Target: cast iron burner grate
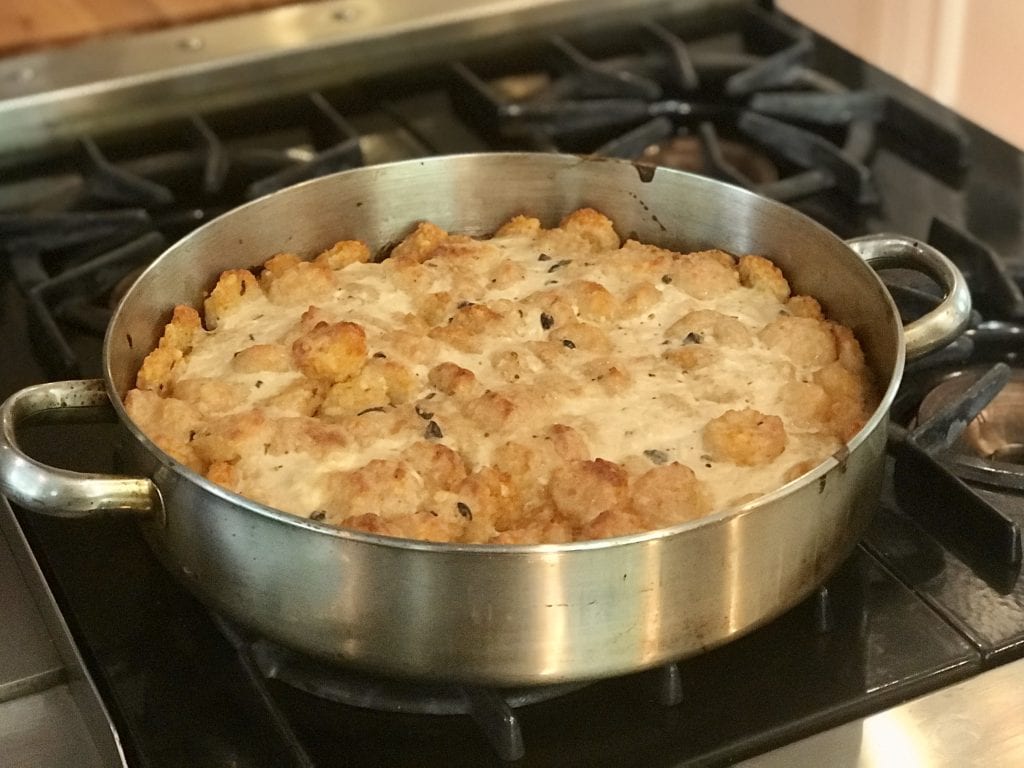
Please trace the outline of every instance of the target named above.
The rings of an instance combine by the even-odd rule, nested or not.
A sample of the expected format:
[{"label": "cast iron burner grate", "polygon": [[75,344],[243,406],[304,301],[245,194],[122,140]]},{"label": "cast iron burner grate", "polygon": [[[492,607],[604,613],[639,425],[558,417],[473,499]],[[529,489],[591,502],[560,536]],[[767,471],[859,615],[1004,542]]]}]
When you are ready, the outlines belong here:
[{"label": "cast iron burner grate", "polygon": [[[1024,370],[1004,368],[997,392],[964,427],[963,433],[947,441],[948,454],[945,461],[959,477],[999,488],[1024,492]],[[918,418],[926,420],[948,408],[950,403],[987,384],[992,378],[991,370],[975,366],[959,370],[940,381],[923,399],[918,410]]]},{"label": "cast iron burner grate", "polygon": [[[657,162],[700,161],[697,170],[787,201],[835,192],[861,206],[878,201],[868,164],[878,146],[894,143],[936,178],[953,184],[964,165],[966,141],[958,129],[942,126],[900,102],[878,93],[852,90],[813,69],[814,47],[809,37],[771,16],[752,10],[742,18],[735,46],[707,45],[703,35],[652,22],[627,33],[552,38],[519,54],[451,65],[450,103],[468,124],[489,138],[493,147],[585,152]],[[172,241],[240,202],[310,178],[363,164],[369,139],[353,125],[369,110],[407,128],[409,157],[447,149],[382,93],[353,98],[312,94],[170,122],[154,128],[103,138],[83,137],[68,154],[15,169],[0,191],[0,224],[7,269],[25,295],[39,354],[56,377],[81,374],[81,356],[69,339],[69,330],[95,338],[104,333],[117,292]],[[1024,334],[1024,295],[993,250],[945,221],[935,219],[927,240],[958,262],[970,282],[976,308],[983,313],[960,341],[907,367],[911,380],[900,398],[920,398],[913,377],[979,356],[1015,358]],[[902,309],[910,317],[933,307],[937,298],[927,285],[889,283]],[[1001,560],[1019,560],[1019,533],[981,511],[979,517],[996,538]],[[896,435],[904,456],[922,446],[914,435]]]},{"label": "cast iron burner grate", "polygon": [[0,241],[6,256],[7,269],[26,298],[39,355],[54,376],[81,376],[80,354],[69,338],[68,330],[100,336],[105,332],[119,288],[172,242],[236,205],[295,183],[364,164],[359,135],[320,92],[298,98],[280,99],[262,106],[192,117],[147,130],[99,139],[84,137],[65,155],[22,168],[0,190]]},{"label": "cast iron burner grate", "polygon": [[[707,35],[652,22],[630,32],[570,39],[554,36],[538,47],[488,60],[459,63],[421,79],[447,97],[406,115],[401,93],[371,85],[269,100],[263,104],[192,117],[111,136],[82,138],[69,152],[12,168],[0,188],[0,243],[6,256],[6,269],[26,297],[37,354],[55,378],[97,373],[98,339],[105,330],[118,290],[170,243],[241,202],[297,182],[370,162],[484,148],[584,152],[687,167],[787,201],[801,200],[803,209],[840,233],[856,227],[857,210],[878,200],[868,164],[877,147],[894,142],[902,154],[951,184],[964,164],[966,140],[958,130],[941,126],[902,103],[876,93],[849,90],[813,68],[815,51],[810,39],[778,19],[751,9],[729,28],[729,45],[719,44],[720,31]],[[1002,304],[1014,304],[1013,317],[1024,317],[1024,298],[1007,278],[989,292]],[[998,259],[965,236],[951,235],[964,253],[980,253],[986,270],[1000,269]],[[377,131],[384,122],[383,134],[405,132],[396,152],[380,152]],[[979,334],[1007,333],[1006,329],[978,328]]]},{"label": "cast iron burner grate", "polygon": [[[857,205],[874,205],[880,200],[868,163],[881,143],[901,145],[907,157],[948,183],[956,183],[965,166],[966,137],[957,129],[941,125],[905,105],[875,92],[852,90],[813,69],[814,44],[806,33],[796,32],[769,16],[751,12],[742,31],[745,45],[738,51],[724,53],[718,46],[705,53],[701,38],[651,22],[627,33],[616,31],[617,39],[631,41],[629,49],[601,37],[572,40],[552,36],[545,47],[524,54],[512,69],[488,61],[454,63],[452,69],[458,85],[451,90],[454,104],[468,121],[485,129],[496,143],[545,151],[566,151],[632,159],[703,173],[787,202],[835,190]],[[762,53],[765,41],[772,41],[774,51]]]},{"label": "cast iron burner grate", "polygon": [[[218,614],[212,613],[214,622],[236,651],[249,681],[283,741],[289,745],[297,766],[313,765],[283,710],[279,707],[268,685],[268,681],[277,681],[317,698],[351,707],[387,713],[436,716],[469,716],[501,761],[512,762],[525,757],[526,749],[518,709],[569,695],[590,686],[590,681],[504,689],[468,685],[405,681],[326,664],[249,633]],[[665,707],[674,707],[683,702],[684,680],[678,664],[669,663],[660,667],[633,675],[637,684],[643,686],[651,700]],[[835,628],[836,612],[832,590],[826,583],[810,599],[810,618],[815,634],[828,634]]]},{"label": "cast iron burner grate", "polygon": [[[1020,571],[1022,556],[1020,525],[964,480],[981,482],[1007,490],[1024,490],[1021,468],[984,457],[969,457],[955,447],[964,445],[961,436],[981,414],[992,413],[992,405],[1014,376],[1007,364],[1016,364],[1024,328],[1019,322],[1024,310],[1021,288],[992,249],[944,220],[932,219],[927,241],[956,262],[970,284],[975,311],[971,328],[951,344],[907,365],[903,383],[891,410],[894,423],[890,426],[889,451],[895,460],[895,495],[901,506],[924,529],[933,534],[975,572],[1003,585],[1014,581]],[[905,276],[886,281],[906,323],[935,307],[939,299],[934,285]],[[918,408],[931,390],[950,376],[958,376],[968,369],[976,373],[953,390],[947,389],[940,403],[930,408]]]},{"label": "cast iron burner grate", "polygon": [[[1000,362],[973,384],[948,400],[909,430],[894,424],[890,425],[889,450],[896,460],[897,497],[903,507],[916,516],[923,527],[936,534],[969,565],[982,572],[995,568],[1012,570],[1015,578],[1022,561],[1021,533],[1018,525],[956,476],[943,460],[946,453],[957,441],[965,428],[990,404],[1010,379],[1010,369]],[[922,479],[920,483],[910,482],[914,477]]]}]

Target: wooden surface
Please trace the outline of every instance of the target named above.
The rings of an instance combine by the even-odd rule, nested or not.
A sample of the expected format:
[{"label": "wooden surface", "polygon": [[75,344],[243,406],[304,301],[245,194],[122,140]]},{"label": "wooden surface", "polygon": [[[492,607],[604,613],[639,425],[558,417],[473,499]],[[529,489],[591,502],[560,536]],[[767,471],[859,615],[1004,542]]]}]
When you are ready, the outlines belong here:
[{"label": "wooden surface", "polygon": [[300,0],[0,0],[0,56],[66,44],[117,32],[127,32],[164,27],[293,3]]}]

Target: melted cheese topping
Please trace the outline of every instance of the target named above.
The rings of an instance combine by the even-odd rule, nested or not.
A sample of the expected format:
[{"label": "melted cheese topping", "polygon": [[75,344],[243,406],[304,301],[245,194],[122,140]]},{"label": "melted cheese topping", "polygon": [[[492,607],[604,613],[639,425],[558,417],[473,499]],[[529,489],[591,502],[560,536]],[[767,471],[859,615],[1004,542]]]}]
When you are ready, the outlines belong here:
[{"label": "melted cheese topping", "polygon": [[[606,218],[581,210],[551,231],[519,218],[485,241],[418,229],[384,263],[352,263],[315,274],[330,290],[295,271],[291,282],[310,281],[315,297],[282,290],[290,270],[263,272],[260,290],[243,291],[207,331],[199,329],[158,385],[164,402],[142,407],[144,385],[128,409],[152,438],[179,458],[241,493],[293,513],[393,535],[468,541],[539,541],[612,535],[681,521],[764,494],[816,465],[840,447],[871,411],[870,390],[856,341],[820,316],[806,296],[790,303],[783,276],[762,258],[739,263],[722,252],[683,255],[631,242],[621,247]],[[167,400],[182,400],[190,412],[189,437],[168,448],[173,430],[145,409],[168,408]],[[235,357],[260,344],[273,349],[273,362],[239,365]],[[292,451],[276,445],[291,429],[298,431]],[[439,363],[459,373],[456,382],[439,375]],[[366,341],[349,338],[357,325]],[[430,454],[427,459],[412,458],[413,449]],[[650,512],[678,505],[679,513]],[[307,396],[288,399],[298,387]]]}]

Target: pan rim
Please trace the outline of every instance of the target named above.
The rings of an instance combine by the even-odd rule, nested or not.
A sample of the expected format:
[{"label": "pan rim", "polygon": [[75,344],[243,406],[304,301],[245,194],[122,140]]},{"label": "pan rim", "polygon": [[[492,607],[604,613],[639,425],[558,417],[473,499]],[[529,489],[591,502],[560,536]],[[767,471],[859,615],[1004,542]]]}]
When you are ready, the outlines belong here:
[{"label": "pan rim", "polygon": [[[893,298],[876,273],[835,233],[796,209],[733,184],[679,170],[650,166],[628,160],[582,155],[534,152],[479,152],[411,159],[351,169],[305,181],[248,202],[216,217],[169,246],[140,275],[136,283],[125,293],[113,314],[103,342],[103,377],[109,398],[122,425],[164,467],[224,501],[285,525],[307,530],[317,534],[391,549],[472,554],[484,556],[546,555],[648,545],[697,529],[725,524],[773,504],[824,477],[846,461],[887,418],[903,374],[906,353],[903,329]],[[692,183],[728,189],[731,195],[744,197],[794,218],[802,225],[837,243],[876,280],[886,303],[886,315],[895,332],[896,346],[892,372],[877,407],[863,427],[841,449],[807,473],[762,496],[742,504],[727,506],[709,515],[669,527],[621,536],[553,544],[480,544],[436,542],[381,535],[337,527],[287,513],[249,499],[216,484],[171,457],[148,438],[128,415],[114,382],[111,349],[113,331],[132,298],[136,286],[162,262],[235,215],[266,204],[267,200],[320,184],[335,183],[336,178],[376,174],[401,167],[449,164],[465,161],[477,161],[546,163],[554,169],[594,163],[604,163],[633,167],[643,180],[662,174],[685,177]]]}]

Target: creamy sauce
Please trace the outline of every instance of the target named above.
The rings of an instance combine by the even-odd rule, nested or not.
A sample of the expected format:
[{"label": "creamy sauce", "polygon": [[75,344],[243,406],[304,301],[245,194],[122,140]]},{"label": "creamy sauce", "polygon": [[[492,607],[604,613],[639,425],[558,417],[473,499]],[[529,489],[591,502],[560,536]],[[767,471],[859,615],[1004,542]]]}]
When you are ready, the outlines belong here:
[{"label": "creamy sauce", "polygon": [[[510,432],[460,431],[450,419],[441,442],[459,451],[477,466],[487,464],[498,445],[551,424],[569,424],[587,436],[592,457],[618,461],[656,451],[691,468],[706,485],[716,507],[779,487],[787,469],[804,460],[819,460],[839,447],[837,439],[799,428],[785,419],[788,443],[782,455],[765,465],[741,468],[728,462],[711,462],[702,443],[702,430],[709,420],[729,409],[751,408],[779,416],[778,388],[795,377],[807,379],[810,370],[796,369],[786,357],[766,347],[755,334],[779,315],[783,305],[769,293],[741,286],[715,299],[697,299],[674,285],[647,279],[658,291],[658,302],[636,317],[602,324],[613,350],[601,355],[581,349],[567,351],[551,367],[529,352],[521,351],[522,373],[517,385],[541,383],[555,371],[569,384],[547,397],[544,409]],[[512,319],[514,336],[482,336],[482,353],[468,353],[442,343],[438,362],[453,362],[474,372],[484,389],[507,389],[510,382],[491,365],[494,352],[549,338],[549,331],[542,326],[540,310],[523,302],[530,294],[585,279],[601,283],[620,300],[640,280],[615,269],[591,268],[584,279],[580,254],[549,252],[550,259],[538,260],[538,245],[529,237],[511,236],[491,239],[471,266],[482,287],[453,298],[478,303],[504,299],[514,302],[522,316]],[[300,318],[309,305],[277,306],[260,294],[225,316],[213,332],[204,333],[177,374],[178,379],[209,378],[240,384],[248,393],[231,412],[247,410],[302,379],[297,371],[241,373],[231,367],[235,353],[255,344],[280,344],[288,350],[299,335]],[[327,491],[323,478],[335,471],[357,468],[372,459],[396,457],[406,446],[422,438],[422,432],[412,430],[382,439],[371,448],[344,448],[316,460],[306,454],[245,456],[238,466],[257,497],[300,515],[322,507]],[[356,322],[365,329],[369,354],[380,352],[409,367],[420,386],[419,398],[433,391],[426,378],[431,366],[412,361],[383,341],[387,331],[404,327],[406,314],[416,312],[416,299],[390,282],[385,268],[378,264],[354,264],[337,273],[334,296],[315,302],[327,320]],[[750,332],[751,344],[743,349],[714,344],[715,365],[686,372],[663,358],[667,329],[688,312],[710,309],[738,319]],[[629,375],[632,383],[622,391],[610,394],[583,372],[584,366],[599,357],[613,358]],[[488,290],[485,275],[508,260],[524,267],[526,277],[505,288]],[[451,271],[426,267],[424,293],[455,290]],[[573,263],[551,269],[568,258]]]}]

